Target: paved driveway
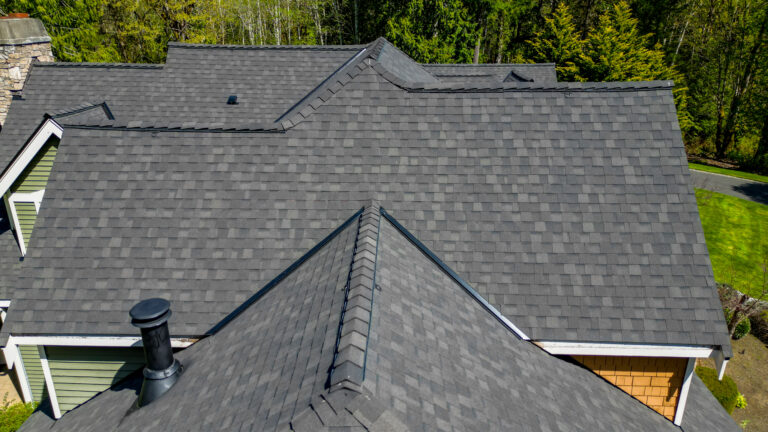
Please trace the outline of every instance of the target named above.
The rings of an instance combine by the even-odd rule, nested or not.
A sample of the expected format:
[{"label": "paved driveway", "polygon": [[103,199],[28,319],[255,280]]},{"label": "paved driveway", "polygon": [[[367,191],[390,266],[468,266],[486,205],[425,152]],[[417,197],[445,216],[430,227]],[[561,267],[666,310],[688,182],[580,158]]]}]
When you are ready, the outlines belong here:
[{"label": "paved driveway", "polygon": [[759,203],[768,205],[768,183],[764,183],[723,175],[705,172],[701,171],[691,170],[694,187],[708,190],[729,195],[743,199]]}]

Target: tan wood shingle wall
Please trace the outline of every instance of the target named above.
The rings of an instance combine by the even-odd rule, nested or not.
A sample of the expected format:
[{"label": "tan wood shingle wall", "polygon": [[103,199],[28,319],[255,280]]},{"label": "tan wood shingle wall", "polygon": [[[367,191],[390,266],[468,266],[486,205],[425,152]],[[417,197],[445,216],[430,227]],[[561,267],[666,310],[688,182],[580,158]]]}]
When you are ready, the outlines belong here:
[{"label": "tan wood shingle wall", "polygon": [[572,356],[575,360],[664,416],[673,421],[687,363],[687,358],[628,357],[588,356]]}]

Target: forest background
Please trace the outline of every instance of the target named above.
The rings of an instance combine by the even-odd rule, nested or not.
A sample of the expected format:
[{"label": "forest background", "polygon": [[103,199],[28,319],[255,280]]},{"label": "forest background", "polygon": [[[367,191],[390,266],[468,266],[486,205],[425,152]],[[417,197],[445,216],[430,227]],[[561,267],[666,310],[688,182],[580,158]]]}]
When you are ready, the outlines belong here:
[{"label": "forest background", "polygon": [[688,154],[732,163],[751,171],[768,173],[768,0],[368,0],[0,0],[1,13],[25,12],[42,20],[51,36],[54,55],[59,61],[90,62],[163,62],[168,41],[225,44],[362,44],[383,36],[418,61],[426,63],[501,63],[556,62],[559,81],[674,80],[678,116]]}]

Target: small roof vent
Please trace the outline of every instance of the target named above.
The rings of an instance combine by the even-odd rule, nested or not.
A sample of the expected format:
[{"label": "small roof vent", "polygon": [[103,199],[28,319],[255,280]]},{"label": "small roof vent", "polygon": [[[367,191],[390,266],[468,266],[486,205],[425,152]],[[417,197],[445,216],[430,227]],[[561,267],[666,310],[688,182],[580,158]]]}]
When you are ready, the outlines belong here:
[{"label": "small roof vent", "polygon": [[230,105],[234,105],[238,104],[237,99],[237,95],[231,95],[228,97],[227,104]]},{"label": "small roof vent", "polygon": [[159,298],[153,298],[142,301],[134,306],[129,313],[132,319],[132,324],[140,329],[144,348],[146,366],[143,371],[144,378],[137,406],[142,407],[156,400],[171,388],[179,378],[182,371],[181,363],[173,357],[167,321],[171,315],[170,304],[167,300]]}]

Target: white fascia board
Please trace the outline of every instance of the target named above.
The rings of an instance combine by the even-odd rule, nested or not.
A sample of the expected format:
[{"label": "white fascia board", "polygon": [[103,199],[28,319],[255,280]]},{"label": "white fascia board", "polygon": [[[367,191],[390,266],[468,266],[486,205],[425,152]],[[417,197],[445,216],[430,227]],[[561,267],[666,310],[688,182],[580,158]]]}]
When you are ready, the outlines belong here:
[{"label": "white fascia board", "polygon": [[689,358],[687,364],[683,382],[675,413],[674,422],[675,425],[679,426],[681,425],[689,391],[696,361],[696,358]]},{"label": "white fascia board", "polygon": [[40,207],[46,190],[44,189],[33,192],[24,193],[18,192],[9,195],[7,200],[10,207],[10,215],[12,220],[12,224],[19,240],[20,249],[22,256],[26,256],[26,247],[25,242],[30,239],[25,240],[23,235],[15,205],[17,202],[30,203],[34,203],[36,213],[39,213]]},{"label": "white fascia board", "polygon": [[52,409],[55,420],[61,418],[61,413],[57,397],[53,380],[44,346],[37,346],[45,382],[50,404]]},{"label": "white fascia board", "polygon": [[555,341],[535,341],[534,343],[552,355],[579,355],[612,356],[653,357],[705,358],[712,356],[714,349],[710,347],[682,345],[625,344],[611,343],[570,342]]},{"label": "white fascia board", "polygon": [[[143,347],[141,336],[99,336],[95,335],[71,336],[50,335],[32,336],[16,336],[10,335],[8,344],[21,345],[67,346],[104,347]],[[171,346],[174,348],[186,348],[194,343],[199,339],[188,338],[171,338]]]},{"label": "white fascia board", "polygon": [[22,257],[26,255],[26,248],[24,239],[22,231],[20,227],[20,223],[16,209],[15,203],[12,198],[14,194],[12,194],[8,197],[7,201],[9,205],[10,211],[9,215],[11,220],[11,224],[16,235],[19,245],[20,250]]},{"label": "white fascia board", "polygon": [[0,300],[0,308],[6,308],[6,310],[9,306],[10,308],[11,300]]},{"label": "white fascia board", "polygon": [[6,171],[0,177],[0,195],[5,194],[9,189],[13,183],[37,154],[52,135],[61,138],[64,128],[51,118],[47,118],[28,141],[22,151],[13,161]]},{"label": "white fascia board", "polygon": [[22,361],[20,361],[20,353],[17,346],[10,343],[10,338],[7,346],[2,349],[6,360],[6,366],[9,370],[12,369],[15,363],[15,369],[21,389],[21,395],[24,402],[27,403],[32,402],[32,397],[27,376]]}]

